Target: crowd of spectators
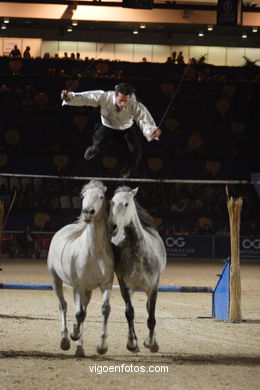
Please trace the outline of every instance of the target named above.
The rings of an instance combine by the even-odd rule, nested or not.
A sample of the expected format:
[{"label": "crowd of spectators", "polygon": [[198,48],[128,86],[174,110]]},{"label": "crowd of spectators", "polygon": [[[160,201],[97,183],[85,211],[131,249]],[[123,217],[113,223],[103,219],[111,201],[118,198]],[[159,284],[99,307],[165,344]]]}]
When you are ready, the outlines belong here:
[{"label": "crowd of spectators", "polygon": [[[85,59],[81,60],[79,55],[72,58],[40,59],[22,59],[22,67],[16,71],[10,67],[10,58],[2,58],[3,64],[0,77],[0,167],[4,172],[84,176],[118,176],[124,151],[115,147],[109,156],[103,156],[92,163],[84,161],[83,153],[92,138],[93,126],[98,117],[98,110],[90,108],[61,107],[60,91],[73,85],[76,90],[99,89],[113,89],[118,79],[130,82],[136,89],[137,94],[159,123],[170,101],[174,95],[184,69],[184,64],[178,63],[177,59],[181,53],[173,53],[172,60],[164,64],[151,64],[145,61],[141,64],[135,64]],[[138,177],[193,179],[250,179],[251,171],[259,171],[258,158],[260,143],[258,128],[259,118],[259,69],[215,67],[195,64],[190,67],[162,126],[162,135],[159,143],[155,142],[147,143],[141,135],[144,153],[143,160],[138,173]],[[178,234],[227,234],[226,196],[223,186],[182,184],[147,184],[140,184],[139,200],[155,217],[171,221],[162,227]],[[1,177],[0,196],[8,206],[15,190],[17,194],[14,211],[18,213],[40,210],[51,213],[74,209],[77,214],[80,208],[79,192],[82,184],[64,180],[9,180],[5,181]],[[249,222],[260,220],[259,201],[253,187],[236,187],[236,194],[244,197],[243,216],[246,222],[245,231],[255,230]]]},{"label": "crowd of spectators", "polygon": [[145,56],[140,62],[134,63],[117,60],[111,60],[103,58],[82,57],[80,53],[72,53],[64,52],[62,56],[57,53],[52,56],[49,52],[44,53],[42,57],[33,58],[30,51],[30,47],[28,45],[22,54],[16,45],[8,56],[4,56],[0,57],[1,69],[1,73],[5,72],[15,75],[36,75],[69,78],[73,77],[86,78],[110,78],[114,79],[129,78],[152,78],[162,79],[166,77],[169,79],[176,80],[183,76],[183,68],[190,64],[189,70],[185,75],[186,80],[209,82],[251,82],[260,83],[260,76],[256,64],[245,57],[245,66],[238,67],[216,66],[207,63],[205,54],[197,58],[191,58],[185,62],[182,50],[177,54],[176,50],[166,59],[165,63],[157,63],[149,62]]},{"label": "crowd of spectators", "polygon": [[[156,185],[152,183],[140,183],[137,200],[144,207],[160,222],[161,232],[167,235],[216,235],[223,236],[228,235],[228,216],[226,202],[226,194],[224,185],[176,183],[163,183]],[[63,179],[58,180],[37,178],[0,177],[0,197],[7,210],[15,193],[16,197],[12,212],[18,215],[25,214],[46,213],[52,217],[44,230],[55,229],[56,224],[55,215],[63,215],[75,218],[79,215],[81,208],[80,192],[82,185],[82,181]],[[236,185],[231,190],[233,196],[242,196],[243,200],[242,225],[242,234],[253,235],[259,234],[259,224],[260,209],[259,198],[251,185]],[[108,186],[107,199],[109,200],[118,184],[109,181]]]}]

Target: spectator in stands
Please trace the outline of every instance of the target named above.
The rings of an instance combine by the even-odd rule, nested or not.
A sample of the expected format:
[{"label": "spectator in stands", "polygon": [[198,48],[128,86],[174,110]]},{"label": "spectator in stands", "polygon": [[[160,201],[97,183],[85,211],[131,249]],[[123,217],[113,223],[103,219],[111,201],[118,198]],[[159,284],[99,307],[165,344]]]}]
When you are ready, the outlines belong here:
[{"label": "spectator in stands", "polygon": [[23,57],[26,58],[31,58],[30,49],[30,48],[31,47],[27,46],[23,53]]},{"label": "spectator in stands", "polygon": [[192,59],[191,57],[189,61],[191,65],[196,65],[197,63],[196,59],[194,58],[196,57],[192,57]]},{"label": "spectator in stands", "polygon": [[122,136],[127,146],[130,153],[130,159],[124,167],[121,173],[121,177],[128,177],[132,175],[136,169],[142,155],[141,143],[136,132],[135,121],[142,131],[144,136],[150,141],[160,136],[161,130],[156,125],[151,115],[144,105],[137,100],[134,91],[133,87],[126,83],[117,84],[114,91],[88,91],[79,93],[75,93],[64,90],[60,93],[63,100],[63,104],[78,106],[89,106],[101,108],[101,123],[96,126],[93,138],[93,144],[85,150],[84,158],[88,161],[98,154],[106,150],[112,140],[117,136]]},{"label": "spectator in stands", "polygon": [[16,58],[21,58],[21,53],[17,46],[18,45],[14,45],[14,47],[11,51],[9,55],[9,57]]},{"label": "spectator in stands", "polygon": [[124,77],[124,72],[121,70],[113,70],[115,71],[111,74],[110,78],[119,79],[125,78]]},{"label": "spectator in stands", "polygon": [[184,57],[182,52],[181,50],[178,54],[178,55],[176,60],[179,65],[185,64],[184,63]]},{"label": "spectator in stands", "polygon": [[175,51],[173,51],[171,57],[172,62],[175,64],[177,60],[177,52]]},{"label": "spectator in stands", "polygon": [[212,227],[212,222],[210,218],[206,217],[199,217],[196,222],[194,229],[192,233],[194,235],[202,235],[206,236],[211,235],[213,234]]}]

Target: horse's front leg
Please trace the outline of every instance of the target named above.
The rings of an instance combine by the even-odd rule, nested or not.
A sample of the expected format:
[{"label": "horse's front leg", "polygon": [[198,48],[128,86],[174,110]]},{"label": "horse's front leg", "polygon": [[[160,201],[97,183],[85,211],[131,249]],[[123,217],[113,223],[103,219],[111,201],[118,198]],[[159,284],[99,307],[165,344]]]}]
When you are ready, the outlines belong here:
[{"label": "horse's front leg", "polygon": [[50,270],[52,276],[53,282],[53,286],[54,292],[55,292],[59,302],[59,307],[61,318],[61,337],[60,348],[64,350],[68,350],[70,347],[70,341],[68,337],[68,332],[66,319],[67,309],[67,304],[64,298],[62,285],[63,283],[61,279],[57,276],[56,272]]},{"label": "horse's front leg", "polygon": [[[84,345],[83,334],[84,322],[82,322],[80,326],[80,336],[78,340],[77,341],[77,346],[75,356],[78,357],[83,357],[85,356]],[[83,297],[82,302],[82,306],[85,313],[86,314],[88,304],[89,304],[92,295],[92,291],[87,291]]]},{"label": "horse's front leg", "polygon": [[111,288],[104,290],[102,290],[103,296],[102,310],[103,320],[103,327],[100,342],[97,346],[97,353],[101,354],[105,354],[106,353],[108,348],[107,345],[107,341],[108,333],[107,331],[108,319],[110,312],[110,303],[109,303],[111,295]]},{"label": "horse's front leg", "polygon": [[125,302],[126,307],[125,309],[125,313],[128,323],[129,332],[128,334],[127,349],[131,351],[132,352],[139,352],[138,342],[137,339],[134,327],[134,309],[132,303],[131,296],[132,294],[130,290],[126,287],[125,283],[121,280],[119,280],[121,294]]},{"label": "horse's front leg", "polygon": [[158,289],[154,290],[149,294],[148,295],[147,306],[148,316],[147,325],[149,329],[149,334],[147,338],[145,339],[144,344],[145,347],[150,349],[151,352],[158,352],[159,350],[159,346],[156,339],[155,330],[154,330],[156,322],[155,317],[155,309],[157,297],[157,290]]},{"label": "horse's front leg", "polygon": [[79,291],[75,289],[74,290],[74,300],[76,309],[76,313],[75,315],[76,319],[76,323],[73,324],[73,329],[70,335],[71,339],[74,341],[80,340],[79,339],[81,335],[81,325],[84,321],[86,316],[86,308],[84,304],[83,298],[83,294]]}]

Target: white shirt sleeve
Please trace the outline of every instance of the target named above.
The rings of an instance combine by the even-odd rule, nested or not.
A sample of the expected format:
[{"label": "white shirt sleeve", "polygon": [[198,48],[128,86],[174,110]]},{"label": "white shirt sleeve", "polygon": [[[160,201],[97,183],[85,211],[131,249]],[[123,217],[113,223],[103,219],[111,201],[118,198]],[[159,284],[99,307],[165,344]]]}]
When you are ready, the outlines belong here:
[{"label": "white shirt sleeve", "polygon": [[88,106],[97,107],[100,105],[100,101],[99,101],[104,92],[103,90],[95,90],[93,91],[89,91],[77,93],[74,92],[70,92],[71,98],[67,101],[63,100],[62,105],[81,106]]},{"label": "white shirt sleeve", "polygon": [[152,139],[150,135],[153,129],[157,127],[154,120],[151,115],[149,111],[147,109],[142,103],[138,102],[137,103],[134,110],[134,119],[148,141],[151,141]]}]

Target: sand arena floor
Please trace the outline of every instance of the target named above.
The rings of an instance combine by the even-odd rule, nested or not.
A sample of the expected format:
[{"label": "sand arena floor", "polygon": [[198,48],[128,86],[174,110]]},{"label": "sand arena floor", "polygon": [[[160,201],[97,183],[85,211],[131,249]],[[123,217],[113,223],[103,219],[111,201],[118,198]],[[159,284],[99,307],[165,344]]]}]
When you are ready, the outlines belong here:
[{"label": "sand arena floor", "polygon": [[[96,355],[96,345],[99,341],[102,325],[101,305],[102,299],[99,291],[94,291],[92,299],[89,305],[85,327],[85,358],[75,358],[75,344],[71,341],[71,350],[65,351],[60,350],[60,324],[57,300],[52,291],[0,290],[0,390],[44,390],[51,388],[58,390],[134,389],[151,390],[156,389],[205,390],[214,389],[255,390],[260,388],[260,263],[243,261],[241,268],[243,322],[239,324],[225,323],[211,319],[211,294],[185,293],[159,293],[156,314],[157,322],[156,331],[160,349],[158,353],[152,354],[143,347],[143,340],[147,336],[145,298],[143,293],[135,293],[134,298],[136,332],[139,340],[140,353],[131,353],[126,349],[127,333],[127,325],[124,315],[124,305],[119,291],[112,291],[111,312],[109,320],[109,349],[105,356]],[[217,278],[223,267],[223,261],[191,261],[185,260],[169,262],[161,281],[161,285],[215,286]],[[51,283],[45,260],[1,259],[0,282],[39,283]],[[65,297],[68,303],[68,323],[70,330],[74,319],[74,308],[71,288],[65,288]]]}]

